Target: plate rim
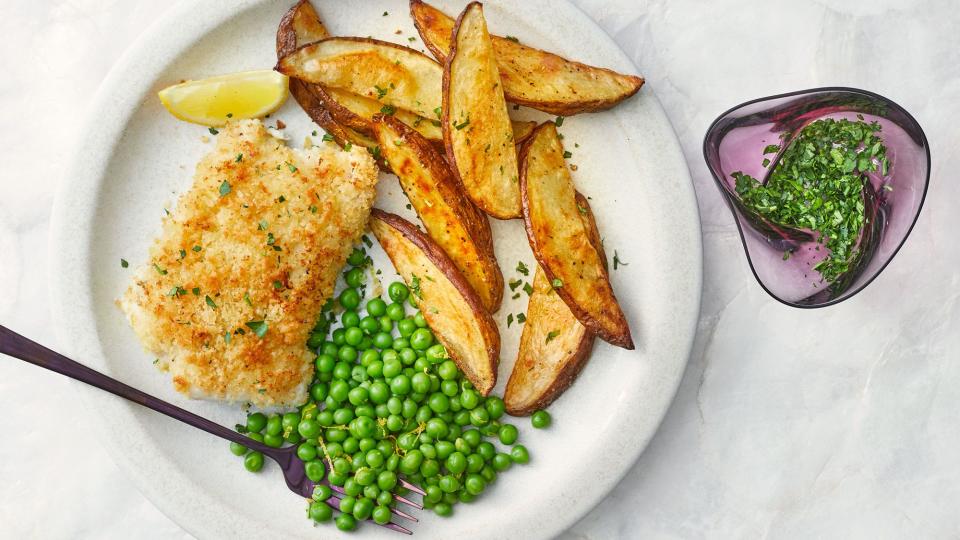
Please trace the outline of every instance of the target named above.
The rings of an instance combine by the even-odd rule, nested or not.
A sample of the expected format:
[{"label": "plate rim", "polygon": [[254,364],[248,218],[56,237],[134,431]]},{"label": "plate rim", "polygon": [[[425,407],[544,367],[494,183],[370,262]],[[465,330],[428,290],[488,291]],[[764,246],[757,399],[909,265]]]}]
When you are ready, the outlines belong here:
[{"label": "plate rim", "polygon": [[[83,315],[93,322],[92,276],[85,271],[80,279],[61,270],[81,261],[86,269],[90,242],[76,242],[76,228],[72,226],[70,195],[83,185],[94,192],[90,199],[96,200],[104,182],[105,173],[119,139],[144,96],[137,93],[142,89],[148,94],[155,75],[194,45],[198,38],[244,12],[272,0],[180,0],[156,20],[124,51],[103,80],[86,112],[80,133],[88,134],[73,143],[72,153],[58,185],[51,215],[48,253],[54,273],[48,283],[56,342],[64,352],[86,362],[102,362],[104,355],[96,335],[96,322],[90,323],[95,332],[85,332],[76,315]],[[689,295],[679,311],[686,312],[687,328],[676,328],[681,337],[676,340],[683,360],[663,396],[665,400],[651,429],[627,441],[629,450],[613,463],[618,472],[592,485],[584,504],[553,521],[553,530],[541,530],[542,536],[552,536],[569,528],[595,508],[616,486],[635,464],[659,429],[677,393],[692,352],[701,307],[703,278],[702,232],[697,198],[689,167],[675,130],[656,96],[649,88],[642,89],[645,98],[654,101],[653,113],[659,116],[671,136],[660,142],[667,145],[681,177],[674,182],[686,204],[687,217],[676,222],[688,221],[689,242],[679,249],[687,250]],[[123,473],[152,504],[174,522],[195,536],[215,536],[224,532],[207,527],[145,478],[119,444],[100,442]],[[619,60],[639,72],[626,54],[592,18],[569,0],[548,3],[551,10],[566,10],[582,22],[592,38],[605,43]],[[97,431],[106,435],[108,420],[103,415],[106,408],[118,406],[116,398],[77,383],[85,413]],[[158,67],[137,72],[132,85],[129,76],[134,63],[151,54],[148,58],[166,59]],[[198,486],[194,489],[203,501],[224,509],[223,503]],[[185,19],[192,31],[163,32],[172,25],[183,27]],[[162,37],[164,52],[151,51]],[[217,15],[207,18],[196,16],[198,11]],[[137,406],[120,401],[119,406],[132,409]],[[70,293],[82,292],[80,299]],[[101,441],[113,441],[108,437],[101,437]],[[120,90],[123,85],[135,90]],[[115,121],[105,123],[104,116]]]}]

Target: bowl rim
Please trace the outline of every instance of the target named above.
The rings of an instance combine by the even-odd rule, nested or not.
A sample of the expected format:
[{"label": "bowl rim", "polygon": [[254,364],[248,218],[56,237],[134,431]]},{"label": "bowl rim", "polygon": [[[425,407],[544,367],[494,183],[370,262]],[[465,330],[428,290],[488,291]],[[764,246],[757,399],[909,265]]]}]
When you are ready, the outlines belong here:
[{"label": "bowl rim", "polygon": [[[788,306],[801,309],[816,309],[832,306],[856,296],[873,282],[893,260],[910,236],[921,214],[929,188],[932,163],[929,142],[921,125],[909,111],[891,99],[877,93],[853,87],[837,86],[826,86],[794,91],[752,99],[729,108],[717,116],[708,127],[703,137],[702,150],[704,160],[725,203],[732,213],[746,258],[752,274],[763,290],[776,301]],[[710,165],[708,158],[709,138],[719,122],[729,114],[738,109],[757,103],[781,98],[827,91],[841,91],[862,94],[885,101],[900,111],[916,125],[925,151],[927,167],[919,203],[913,218],[902,239],[879,269],[862,284],[847,296],[817,304],[801,304],[783,299],[771,291],[764,283],[758,274],[746,243],[742,224],[729,198],[724,192],[723,181]]]}]

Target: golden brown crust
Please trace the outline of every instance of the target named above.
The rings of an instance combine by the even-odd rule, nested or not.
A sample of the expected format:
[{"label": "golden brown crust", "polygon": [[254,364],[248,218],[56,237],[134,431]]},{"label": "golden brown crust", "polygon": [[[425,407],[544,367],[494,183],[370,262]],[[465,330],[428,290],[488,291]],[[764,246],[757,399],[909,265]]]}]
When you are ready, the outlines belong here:
[{"label": "golden brown crust", "polygon": [[308,0],[300,0],[284,14],[279,24],[276,39],[276,48],[279,58],[295,50],[298,46],[328,37],[329,33],[320,20],[318,15]]},{"label": "golden brown crust", "polygon": [[454,173],[473,202],[488,215],[500,219],[513,219],[521,216],[516,150],[513,140],[513,128],[510,122],[481,4],[473,1],[461,13],[454,26],[450,53],[444,63],[442,85],[442,126],[447,158]]},{"label": "golden brown crust", "polygon": [[578,217],[581,212],[576,206],[575,192],[555,126],[552,122],[546,122],[537,128],[521,149],[520,183],[525,229],[534,254],[550,281],[558,280],[563,284],[555,289],[573,313],[587,328],[609,343],[628,349],[634,348],[628,324],[611,287],[608,274],[600,252],[593,246],[588,229]]},{"label": "golden brown crust", "polygon": [[482,395],[487,396],[496,384],[500,347],[499,329],[477,294],[456,267],[454,263],[439,246],[413,224],[396,215],[375,208],[371,215],[371,229],[397,269],[418,298],[418,306],[437,338],[446,348],[450,356]]},{"label": "golden brown crust", "polygon": [[498,309],[503,295],[503,279],[495,255],[491,230],[487,216],[478,210],[466,196],[444,159],[424,137],[392,116],[378,115],[374,121],[375,131],[384,157],[398,176],[401,186],[433,240],[442,247],[481,298],[486,309],[492,313]]},{"label": "golden brown crust", "polygon": [[[566,59],[558,55],[523,45],[511,39],[493,35],[492,39],[507,101],[550,113],[567,116],[583,112],[593,112],[608,109],[637,93],[644,83],[644,79],[638,76],[621,74],[609,69],[592,66]],[[439,61],[443,62],[452,47],[450,34],[454,24],[453,19],[434,7],[419,0],[410,0],[411,16],[423,42]]]}]

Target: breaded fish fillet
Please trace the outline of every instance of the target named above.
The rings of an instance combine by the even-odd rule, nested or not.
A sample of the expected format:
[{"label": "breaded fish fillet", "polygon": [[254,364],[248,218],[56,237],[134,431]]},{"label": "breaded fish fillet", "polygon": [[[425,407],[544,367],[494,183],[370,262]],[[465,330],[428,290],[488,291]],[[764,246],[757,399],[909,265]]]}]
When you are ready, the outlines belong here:
[{"label": "breaded fish fillet", "polygon": [[162,233],[150,251],[150,259],[138,272],[119,304],[142,343],[172,375],[175,389],[192,397],[251,403],[260,407],[287,406],[303,403],[313,370],[312,355],[304,345],[326,299],[332,295],[338,272],[365,228],[376,193],[377,170],[371,155],[360,147],[345,152],[331,142],[302,151],[290,149],[255,120],[232,122],[219,132],[215,149],[198,164],[194,184],[180,199],[174,211],[165,220]]}]

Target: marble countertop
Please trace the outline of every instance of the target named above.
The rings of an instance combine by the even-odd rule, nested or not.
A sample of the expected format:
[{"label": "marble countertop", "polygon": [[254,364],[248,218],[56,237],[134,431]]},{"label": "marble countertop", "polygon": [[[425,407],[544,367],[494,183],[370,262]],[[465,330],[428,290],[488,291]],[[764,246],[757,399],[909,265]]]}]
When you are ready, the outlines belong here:
[{"label": "marble countertop", "polygon": [[[665,108],[681,141],[698,194],[704,239],[704,296],[697,340],[675,402],[648,450],[608,498],[564,535],[564,539],[746,537],[944,538],[960,536],[960,517],[954,507],[960,495],[960,426],[955,419],[960,397],[960,339],[960,253],[950,235],[960,224],[960,216],[948,206],[960,198],[960,185],[943,184],[942,172],[960,164],[960,16],[950,0],[868,0],[787,2],[666,0],[575,0],[632,57]],[[825,85],[855,86],[881,93],[911,110],[926,131],[934,160],[930,196],[912,236],[888,269],[862,294],[833,308],[809,311],[788,308],[767,296],[751,276],[733,223],[701,158],[701,139],[710,121],[726,108],[753,97]],[[49,273],[71,271],[47,265],[47,238],[53,197],[86,107],[112,63],[167,4],[145,0],[0,0],[0,113],[6,128],[0,134],[3,164],[0,173],[0,322],[38,341],[53,344],[47,285]],[[0,391],[6,411],[0,417],[0,521],[8,538],[185,538],[189,536],[152,506],[116,468],[77,409],[77,397],[68,380],[6,358],[0,360]]]}]

